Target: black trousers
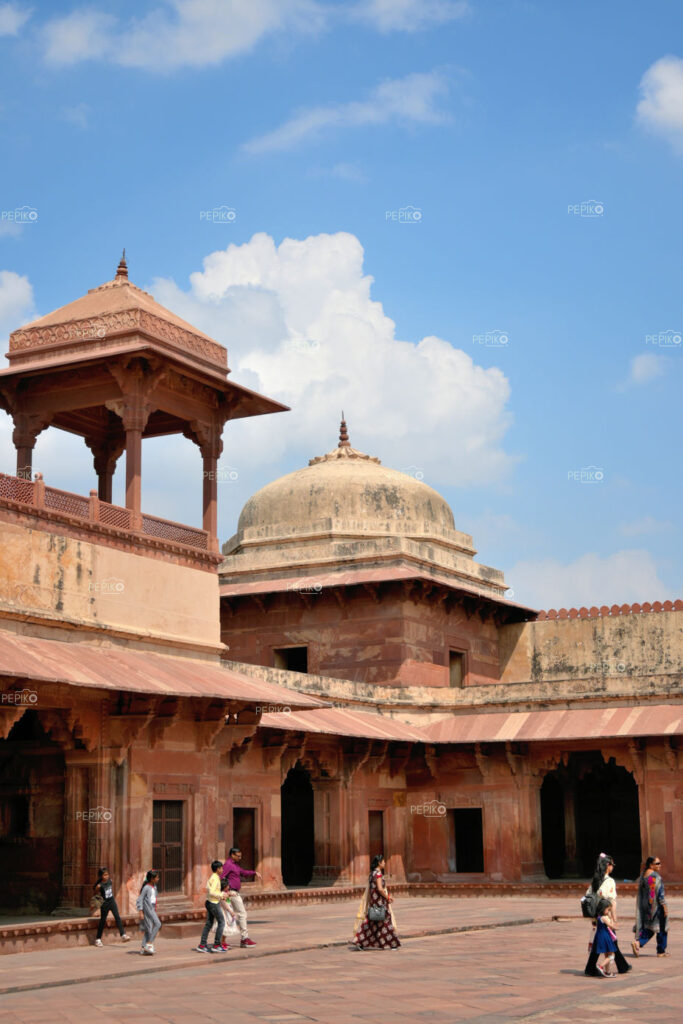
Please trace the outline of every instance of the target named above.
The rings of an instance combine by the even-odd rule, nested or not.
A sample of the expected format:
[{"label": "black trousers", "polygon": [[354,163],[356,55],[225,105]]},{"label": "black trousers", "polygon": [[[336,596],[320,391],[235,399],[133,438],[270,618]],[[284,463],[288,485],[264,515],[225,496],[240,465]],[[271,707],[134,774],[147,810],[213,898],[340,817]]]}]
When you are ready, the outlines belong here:
[{"label": "black trousers", "polygon": [[[600,976],[596,966],[599,954],[595,951],[596,942],[595,938],[584,972],[588,976]],[[618,944],[615,940],[616,951],[615,952],[615,963],[619,974],[626,973],[632,969],[632,965],[627,962],[619,949]]]},{"label": "black trousers", "polygon": [[121,936],[125,934],[124,929],[119,912],[117,904],[113,897],[110,899],[105,899],[101,906],[101,915],[97,932],[97,939],[101,939],[106,923],[107,918],[110,911],[113,913],[115,921]]},{"label": "black trousers", "polygon": [[204,927],[201,937],[200,944],[203,946],[207,944],[209,934],[214,924],[216,924],[215,945],[220,945],[222,940],[223,931],[225,926],[225,917],[221,903],[215,904],[207,900],[205,906],[207,913],[206,921]]}]

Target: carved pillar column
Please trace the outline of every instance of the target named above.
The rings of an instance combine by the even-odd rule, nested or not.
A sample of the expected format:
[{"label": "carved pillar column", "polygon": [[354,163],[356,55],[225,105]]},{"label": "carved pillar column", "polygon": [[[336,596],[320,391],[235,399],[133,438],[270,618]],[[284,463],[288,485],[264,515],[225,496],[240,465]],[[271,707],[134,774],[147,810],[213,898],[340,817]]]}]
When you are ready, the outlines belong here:
[{"label": "carved pillar column", "polygon": [[314,863],[312,885],[348,881],[348,847],[347,816],[344,812],[347,792],[340,779],[312,779],[314,794]]},{"label": "carved pillar column", "polygon": [[36,414],[29,414],[21,412],[14,412],[13,417],[14,425],[13,440],[17,453],[17,476],[30,480],[32,476],[32,455],[38,434],[49,425],[50,419]]},{"label": "carved pillar column", "polygon": [[223,427],[223,421],[215,419],[211,422],[191,421],[189,435],[199,446],[203,461],[203,490],[202,503],[203,513],[202,526],[209,536],[209,550],[218,550],[217,529],[217,464],[223,449],[223,443],[221,438]]},{"label": "carved pillar column", "polygon": [[98,479],[98,499],[108,503],[112,503],[112,483],[117,461],[124,449],[124,442],[120,440],[110,440],[100,443],[86,439],[86,443],[93,454],[93,463]]},{"label": "carved pillar column", "polygon": [[564,800],[565,848],[565,858],[562,873],[566,876],[576,876],[580,874],[577,845],[576,818],[576,791],[577,785],[575,779],[570,778],[565,781],[563,786]]},{"label": "carved pillar column", "polygon": [[87,866],[87,851],[88,843],[87,824],[83,816],[89,810],[89,771],[76,751],[66,751],[65,756],[65,784],[63,854],[63,883],[61,907],[80,907]]}]

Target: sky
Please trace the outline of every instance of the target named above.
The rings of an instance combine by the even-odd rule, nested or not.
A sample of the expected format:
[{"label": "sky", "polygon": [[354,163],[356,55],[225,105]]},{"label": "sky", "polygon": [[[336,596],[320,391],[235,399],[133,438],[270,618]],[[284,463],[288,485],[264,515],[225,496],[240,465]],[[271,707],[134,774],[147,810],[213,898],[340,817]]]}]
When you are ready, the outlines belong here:
[{"label": "sky", "polygon": [[[291,406],[292,412],[227,423],[219,489],[220,540],[233,534],[242,505],[255,490],[336,446],[342,408],[353,445],[436,488],[451,503],[457,529],[473,535],[477,560],[503,570],[513,598],[540,609],[662,600],[683,597],[680,445],[683,311],[680,301],[683,146],[683,19],[677,2],[475,0],[143,0],[117,3],[0,2],[0,347],[5,353],[10,332],[112,278],[125,245],[131,281],[227,347],[232,379]],[[143,444],[143,510],[201,526],[201,460],[196,446],[177,436]],[[52,428],[39,436],[33,462],[49,484],[82,494],[95,485],[91,456],[81,440]],[[10,420],[0,412],[0,472],[16,472]],[[115,478],[114,502],[123,503],[123,460]]]}]

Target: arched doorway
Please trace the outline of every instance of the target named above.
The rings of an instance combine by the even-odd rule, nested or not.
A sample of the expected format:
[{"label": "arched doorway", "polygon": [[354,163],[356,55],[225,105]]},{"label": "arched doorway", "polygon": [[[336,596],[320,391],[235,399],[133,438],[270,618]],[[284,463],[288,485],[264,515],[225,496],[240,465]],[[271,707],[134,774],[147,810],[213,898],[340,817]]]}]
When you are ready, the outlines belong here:
[{"label": "arched doorway", "polygon": [[314,863],[314,795],[309,772],[298,764],[289,771],[281,789],[281,818],[282,822],[281,845],[281,862],[283,881],[286,886],[307,886],[312,879]]},{"label": "arched doorway", "polygon": [[633,879],[638,877],[641,861],[641,847],[638,788],[633,775],[612,758],[605,762],[600,751],[572,752],[566,764],[545,776],[541,790],[541,808],[543,859],[546,872],[549,878],[578,877],[588,878],[592,875],[598,853],[602,851],[609,852],[615,859],[617,869],[615,877]]},{"label": "arched doorway", "polygon": [[58,905],[62,891],[62,859],[64,828],[64,788],[65,770],[64,757],[59,745],[49,739],[42,726],[37,711],[29,708],[14,725],[6,740],[0,740],[0,879],[0,907],[13,909],[26,913],[49,913]]}]

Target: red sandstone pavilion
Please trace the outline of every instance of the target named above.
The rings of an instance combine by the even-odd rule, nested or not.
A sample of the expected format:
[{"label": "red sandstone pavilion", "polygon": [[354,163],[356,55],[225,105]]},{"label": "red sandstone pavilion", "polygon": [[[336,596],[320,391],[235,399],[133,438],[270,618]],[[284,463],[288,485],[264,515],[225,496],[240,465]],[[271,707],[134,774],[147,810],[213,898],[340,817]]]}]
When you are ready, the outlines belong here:
[{"label": "red sandstone pavilion", "polygon": [[[435,490],[351,447],[344,421],[337,448],[263,488],[245,504],[235,535],[218,550],[216,473],[224,429],[231,419],[285,411],[285,406],[230,381],[226,349],[131,284],[124,257],[112,281],[10,335],[9,368],[0,372],[0,403],[13,419],[18,473],[0,476],[0,913],[71,914],[86,909],[98,865],[109,865],[122,913],[131,912],[143,870],[160,870],[161,910],[183,913],[202,905],[207,863],[237,842],[267,889],[355,885],[365,880],[371,855],[383,849],[393,883],[515,883],[587,876],[600,848],[616,855],[620,877],[635,878],[642,856],[655,849],[665,860],[668,879],[683,881],[683,602],[539,613],[508,599],[503,573],[475,561],[472,538],[456,528],[451,508]],[[201,528],[145,514],[141,499],[142,442],[161,434],[182,434],[197,444],[204,465]],[[76,433],[92,451],[97,486],[87,495],[71,494],[31,471],[36,436],[49,427]],[[112,477],[119,457],[125,456],[125,508],[112,504]]]}]

